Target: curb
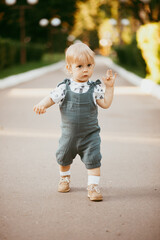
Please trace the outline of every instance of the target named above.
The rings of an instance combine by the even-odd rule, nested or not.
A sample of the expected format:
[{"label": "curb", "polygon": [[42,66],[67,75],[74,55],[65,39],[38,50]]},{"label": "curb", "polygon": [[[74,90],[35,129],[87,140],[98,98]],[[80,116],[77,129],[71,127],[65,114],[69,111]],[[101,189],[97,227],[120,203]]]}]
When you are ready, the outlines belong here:
[{"label": "curb", "polygon": [[[125,75],[125,79],[134,85],[138,86],[144,93],[149,94],[157,98],[158,99],[160,99],[160,86],[149,79],[145,79],[140,77],[133,73],[128,71],[114,63],[111,59],[106,57],[100,56],[96,56],[96,58],[105,62],[108,67],[111,68],[124,78]],[[43,67],[29,71],[20,74],[14,75],[11,76],[0,80],[0,89],[4,89],[7,88],[17,85],[21,83],[30,81],[39,76],[41,76],[45,74],[46,73],[54,71],[59,69],[64,65],[64,61],[60,61],[60,62],[44,67]]]},{"label": "curb", "polygon": [[155,97],[160,100],[160,86],[152,81],[153,80],[142,78],[133,73],[128,71],[114,63],[110,58],[103,57],[103,59],[108,67],[112,68],[115,71],[120,75],[126,79],[128,81],[134,85],[140,87],[141,91],[147,94],[149,94]]},{"label": "curb", "polygon": [[27,82],[34,79],[35,78],[44,75],[46,73],[54,71],[59,69],[64,65],[64,61],[60,61],[60,62],[43,67],[39,68],[19,74],[10,76],[6,78],[0,80],[0,89],[3,89],[17,85],[21,83]]}]

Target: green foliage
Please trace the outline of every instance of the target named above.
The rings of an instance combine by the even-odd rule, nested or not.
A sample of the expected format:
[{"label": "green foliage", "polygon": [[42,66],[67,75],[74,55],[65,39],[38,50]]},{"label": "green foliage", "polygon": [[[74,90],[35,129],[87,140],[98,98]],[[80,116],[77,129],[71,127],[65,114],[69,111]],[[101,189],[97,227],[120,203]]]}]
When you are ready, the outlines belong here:
[{"label": "green foliage", "polygon": [[[97,31],[99,23],[101,19],[100,13],[102,12],[99,7],[100,7],[100,1],[98,0],[91,0],[83,1],[79,0],[81,1],[77,1],[77,10],[74,17],[74,26],[73,26],[71,34],[75,36],[76,38],[80,39],[84,42],[89,44],[93,40],[92,38],[93,34],[97,37]],[[95,39],[96,42],[98,40],[96,39]],[[97,44],[98,43],[94,44],[97,45]]]},{"label": "green foliage", "polygon": [[118,60],[118,64],[122,65],[124,67],[129,70],[130,69],[134,70],[139,73],[142,77],[145,77],[146,71],[146,66],[145,62],[142,57],[141,52],[137,47],[137,45],[136,38],[134,37],[131,43],[132,44],[124,45],[115,46],[112,48],[116,51]]},{"label": "green foliage", "polygon": [[[4,39],[0,38],[0,69],[4,69],[13,65],[20,63],[20,50],[21,46],[19,42],[8,39]],[[43,45],[27,44],[26,46],[27,56],[27,60],[30,61],[36,60],[40,60],[43,54],[45,49]]]},{"label": "green foliage", "polygon": [[43,45],[37,44],[32,44],[28,43],[30,44],[26,44],[27,60],[27,61],[40,60],[43,54],[44,54],[45,48]]},{"label": "green foliage", "polygon": [[28,71],[34,69],[49,65],[57,62],[64,59],[64,54],[58,53],[54,54],[45,54],[42,56],[42,60],[38,61],[34,61],[28,62],[27,63],[22,65],[18,64],[12,66],[8,68],[2,69],[0,72],[0,80],[4,78],[9,76],[14,75]]},{"label": "green foliage", "polygon": [[48,34],[48,27],[41,27],[39,24],[40,19],[45,18],[49,20],[55,17],[60,18],[62,23],[59,27],[51,27],[54,29],[64,30],[69,31],[73,25],[74,19],[74,13],[76,10],[76,1],[74,0],[39,0],[36,5],[29,5],[26,0],[17,0],[15,6],[7,6],[4,0],[0,0],[0,36],[3,38],[11,38],[19,41],[20,35],[20,11],[19,7],[22,5],[26,6],[25,13],[25,23],[26,37],[30,38],[32,43],[43,43],[47,42]]},{"label": "green foliage", "polygon": [[99,48],[99,43],[98,32],[95,30],[91,31],[89,33],[89,44],[90,48],[94,50],[95,49]]},{"label": "green foliage", "polygon": [[160,23],[151,23],[141,26],[137,32],[137,35],[138,47],[141,49],[142,55],[146,63],[147,69],[147,78],[149,78],[155,82],[160,84]]},{"label": "green foliage", "polygon": [[49,64],[57,62],[65,58],[65,54],[63,53],[53,53],[55,54],[51,53],[45,53],[42,57],[42,62]]},{"label": "green foliage", "polygon": [[92,30],[94,31],[89,31],[83,32],[80,36],[79,34],[78,39],[88,44],[92,50],[94,50],[98,48],[99,48],[99,41],[98,34],[97,30]]},{"label": "green foliage", "polygon": [[[159,1],[157,0],[144,1],[140,0],[132,0],[134,1],[129,0],[127,1],[119,1],[120,5],[119,6],[119,10],[121,18],[125,18],[129,16],[132,16],[132,18],[137,19],[141,24],[145,24],[149,22],[158,22],[160,19],[160,14]],[[106,1],[108,0],[104,0]]]},{"label": "green foliage", "polygon": [[51,47],[53,49],[48,49],[48,51],[55,53],[55,52],[58,53],[64,53],[64,52],[66,48],[67,42],[66,44],[67,40],[67,34],[65,33],[63,33],[59,31],[58,33],[57,31],[57,33],[53,35]]},{"label": "green foliage", "polygon": [[0,69],[2,69],[10,66],[16,63],[17,63],[17,55],[19,46],[16,45],[18,44],[14,44],[14,42],[8,39],[1,39],[0,37]]}]

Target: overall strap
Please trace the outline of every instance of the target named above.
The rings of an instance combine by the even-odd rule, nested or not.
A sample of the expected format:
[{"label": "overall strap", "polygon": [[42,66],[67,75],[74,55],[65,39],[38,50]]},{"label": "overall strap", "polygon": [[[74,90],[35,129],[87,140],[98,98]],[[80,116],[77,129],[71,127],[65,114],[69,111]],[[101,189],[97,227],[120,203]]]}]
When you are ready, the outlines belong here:
[{"label": "overall strap", "polygon": [[101,81],[99,79],[94,82],[93,81],[91,82],[86,83],[89,85],[89,91],[93,92],[96,85],[102,84],[101,83]]},{"label": "overall strap", "polygon": [[62,84],[66,84],[66,88],[68,88],[68,86],[69,86],[71,82],[70,79],[64,79],[64,81],[60,83],[59,83],[57,87],[58,87]]}]

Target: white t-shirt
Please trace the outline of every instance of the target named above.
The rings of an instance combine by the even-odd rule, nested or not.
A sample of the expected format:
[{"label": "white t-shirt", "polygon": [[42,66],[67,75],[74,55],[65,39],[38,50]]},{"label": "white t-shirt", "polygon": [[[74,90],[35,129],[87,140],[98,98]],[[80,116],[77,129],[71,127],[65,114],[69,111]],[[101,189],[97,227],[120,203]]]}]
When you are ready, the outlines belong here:
[{"label": "white t-shirt", "polygon": [[[65,96],[66,90],[66,84],[64,83],[65,84],[61,84],[51,91],[50,96],[51,99],[56,103],[61,103],[63,100]],[[87,82],[82,83],[76,82],[71,79],[70,78],[71,84],[70,82],[70,87],[71,91],[72,91],[76,93],[84,93],[88,91],[89,89],[89,84],[88,86]],[[103,99],[104,97],[104,89],[103,89],[101,84],[102,83],[98,84],[94,87],[93,98],[96,105],[96,99]],[[90,79],[89,82],[91,82]]]}]

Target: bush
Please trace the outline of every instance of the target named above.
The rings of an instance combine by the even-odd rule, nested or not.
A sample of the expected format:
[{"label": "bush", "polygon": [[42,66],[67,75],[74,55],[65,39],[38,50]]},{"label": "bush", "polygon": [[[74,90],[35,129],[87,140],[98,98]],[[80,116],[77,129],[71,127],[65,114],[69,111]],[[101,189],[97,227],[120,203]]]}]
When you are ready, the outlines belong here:
[{"label": "bush", "polygon": [[43,45],[31,44],[27,44],[26,48],[27,60],[28,61],[39,60],[37,61],[41,60],[42,56],[43,55],[45,51],[45,47]]},{"label": "bush", "polygon": [[13,42],[11,42],[11,41],[7,39],[8,40],[4,39],[0,39],[0,69],[6,68],[7,67],[13,64],[14,62],[14,61],[16,54],[16,50],[15,50]]},{"label": "bush", "polygon": [[131,43],[127,45],[114,46],[114,50],[116,51],[118,60],[118,64],[119,64],[127,68],[128,69],[134,69],[138,71],[136,72],[140,72],[142,77],[145,77],[146,71],[146,65],[144,60],[142,57],[141,52],[137,47],[137,42],[135,37],[134,37]]},{"label": "bush", "polygon": [[53,36],[52,39],[52,43],[48,50],[48,52],[53,53],[64,53],[65,49],[66,49],[67,33],[56,32]]},{"label": "bush", "polygon": [[[0,38],[0,69],[4,69],[13,65],[21,63],[20,62],[20,51],[21,45],[18,41],[14,41],[9,39],[4,39]],[[29,44],[28,45],[27,43],[26,48],[27,61],[40,60],[43,54],[44,54],[45,48],[43,45]]]},{"label": "bush", "polygon": [[155,82],[160,84],[160,23],[151,23],[141,26],[137,32],[137,35],[138,47],[141,49],[142,55],[146,63],[147,69],[147,76],[145,77],[149,78]]}]

